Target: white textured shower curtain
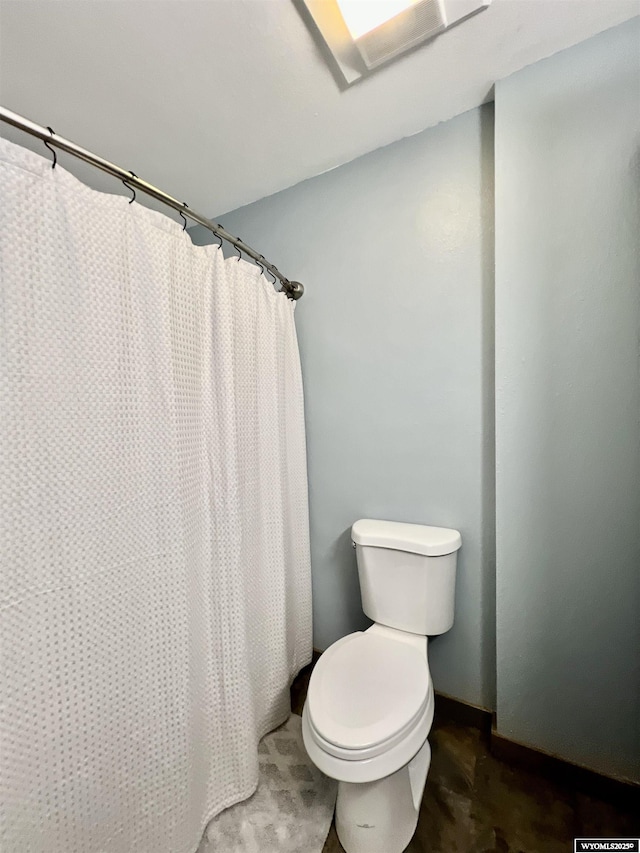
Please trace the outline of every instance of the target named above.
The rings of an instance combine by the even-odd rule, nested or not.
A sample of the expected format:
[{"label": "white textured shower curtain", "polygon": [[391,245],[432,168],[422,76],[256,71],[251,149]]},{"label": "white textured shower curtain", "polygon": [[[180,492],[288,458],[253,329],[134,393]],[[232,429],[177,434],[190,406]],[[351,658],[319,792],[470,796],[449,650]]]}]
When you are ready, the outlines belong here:
[{"label": "white textured shower curtain", "polygon": [[0,535],[0,850],[4,853],[194,853],[209,817],[251,794],[257,782],[257,740],[289,715],[289,680],[311,657],[310,579],[302,387],[292,303],[247,262],[224,258],[217,246],[195,247],[180,225],[121,196],[97,193],[45,158],[0,139],[0,309]]}]

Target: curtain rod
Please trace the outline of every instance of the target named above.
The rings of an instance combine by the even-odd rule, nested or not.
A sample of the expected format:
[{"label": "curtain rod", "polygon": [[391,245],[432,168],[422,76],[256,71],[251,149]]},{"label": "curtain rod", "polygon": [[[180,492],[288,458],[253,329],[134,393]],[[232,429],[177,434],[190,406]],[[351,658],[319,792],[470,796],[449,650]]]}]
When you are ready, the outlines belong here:
[{"label": "curtain rod", "polygon": [[40,139],[48,145],[52,145],[125,182],[130,188],[135,187],[179,212],[183,217],[187,217],[203,226],[220,238],[230,243],[240,252],[244,252],[281,282],[283,292],[292,300],[298,300],[304,293],[304,287],[300,282],[288,280],[277,268],[240,239],[235,237],[220,225],[215,223],[147,182],[139,178],[132,172],[124,169],[82,148],[76,144],[56,134],[48,128],[43,127],[5,108],[0,106],[0,120],[5,122]]}]

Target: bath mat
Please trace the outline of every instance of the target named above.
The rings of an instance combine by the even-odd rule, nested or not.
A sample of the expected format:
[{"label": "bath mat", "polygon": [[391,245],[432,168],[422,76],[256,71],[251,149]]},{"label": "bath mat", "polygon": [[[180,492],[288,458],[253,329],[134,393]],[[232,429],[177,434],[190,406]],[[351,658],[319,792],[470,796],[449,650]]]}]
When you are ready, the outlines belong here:
[{"label": "bath mat", "polygon": [[292,715],[285,724],[263,738],[259,745],[259,781],[257,790],[252,797],[224,811],[209,823],[198,853],[307,853],[321,853],[330,828],[337,792],[337,781],[328,778],[315,767],[309,758],[303,745],[300,716]]}]

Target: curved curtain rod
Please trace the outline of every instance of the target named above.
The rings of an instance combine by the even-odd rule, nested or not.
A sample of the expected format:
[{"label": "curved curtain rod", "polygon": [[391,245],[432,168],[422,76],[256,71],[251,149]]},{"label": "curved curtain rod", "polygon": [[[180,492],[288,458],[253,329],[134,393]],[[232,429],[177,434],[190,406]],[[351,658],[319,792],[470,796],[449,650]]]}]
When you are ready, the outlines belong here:
[{"label": "curved curtain rod", "polygon": [[76,144],[21,116],[5,108],[0,106],[0,120],[28,133],[76,157],[121,180],[131,187],[137,188],[206,228],[219,237],[230,243],[239,251],[243,252],[272,274],[276,278],[280,280],[283,292],[292,300],[298,300],[304,293],[304,286],[299,282],[288,280],[277,268],[240,239],[235,237],[220,225],[213,222],[172,197],[126,170],[82,148]]}]

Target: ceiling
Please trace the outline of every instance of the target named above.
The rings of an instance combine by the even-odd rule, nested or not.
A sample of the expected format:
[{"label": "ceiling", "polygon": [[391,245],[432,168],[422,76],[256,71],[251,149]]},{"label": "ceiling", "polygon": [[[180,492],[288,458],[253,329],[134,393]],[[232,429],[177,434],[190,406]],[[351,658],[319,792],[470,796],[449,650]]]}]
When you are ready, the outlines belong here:
[{"label": "ceiling", "polygon": [[[341,91],[293,0],[20,0],[0,0],[0,103],[128,169],[206,215],[215,217],[470,109],[490,98],[494,82],[521,68],[638,14],[638,0],[495,0],[489,9],[348,89]],[[117,181],[62,154],[61,163],[99,190],[122,191]],[[1,134],[46,154],[38,141],[2,124]]]}]

